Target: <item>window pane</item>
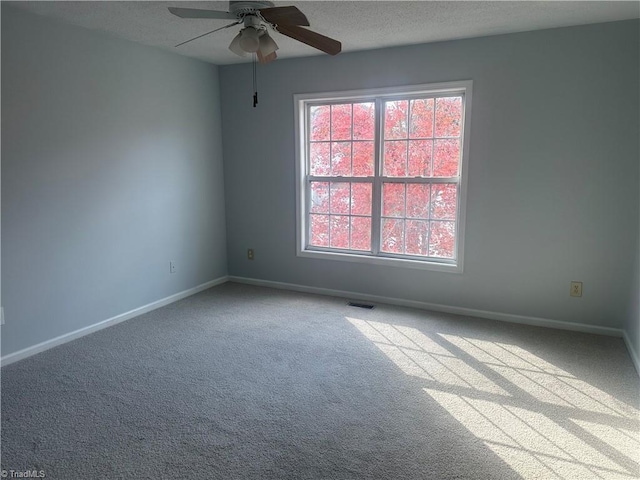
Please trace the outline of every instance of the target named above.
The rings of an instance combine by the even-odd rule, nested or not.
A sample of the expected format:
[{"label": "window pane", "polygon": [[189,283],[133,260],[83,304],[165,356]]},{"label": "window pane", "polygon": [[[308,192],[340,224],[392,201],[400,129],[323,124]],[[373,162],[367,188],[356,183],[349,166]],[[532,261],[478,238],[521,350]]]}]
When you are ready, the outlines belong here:
[{"label": "window pane", "polygon": [[453,184],[432,184],[431,203],[431,218],[436,219],[451,220],[455,220],[457,211],[457,185]]},{"label": "window pane", "polygon": [[330,147],[329,143],[310,143],[310,171],[311,175],[321,176],[330,174]]},{"label": "window pane", "polygon": [[404,217],[405,213],[405,185],[396,183],[385,183],[383,186],[383,216],[392,217]]},{"label": "window pane", "polygon": [[426,256],[428,251],[428,222],[420,220],[406,220],[406,248],[405,253],[413,255],[421,255]]},{"label": "window pane", "polygon": [[342,182],[331,182],[330,189],[330,213],[335,214],[348,214],[350,205],[350,184]]},{"label": "window pane", "polygon": [[410,110],[410,138],[433,138],[434,99],[430,99],[420,99],[411,101]]},{"label": "window pane", "polygon": [[351,140],[351,120],[352,116],[351,109],[351,104],[345,104],[341,105],[331,105],[331,118],[332,140]]},{"label": "window pane", "polygon": [[351,217],[351,249],[371,251],[371,217]]},{"label": "window pane", "polygon": [[372,184],[366,183],[353,183],[351,186],[351,214],[356,215],[371,215],[372,199]]},{"label": "window pane", "polygon": [[407,126],[408,120],[407,116],[408,112],[408,101],[404,100],[396,101],[385,102],[384,133],[384,140],[395,139],[407,139]]},{"label": "window pane", "polygon": [[455,222],[439,221],[430,221],[430,227],[431,231],[430,235],[429,254],[431,256],[447,258],[453,258],[454,254],[455,240]]},{"label": "window pane", "polygon": [[310,211],[313,213],[329,213],[329,183],[325,182],[311,182],[311,206]]},{"label": "window pane", "polygon": [[353,142],[353,176],[374,176],[374,142],[370,142]]},{"label": "window pane", "polygon": [[403,253],[404,234],[403,227],[404,220],[388,219],[383,219],[382,224],[382,245],[381,247],[382,251],[390,253]]},{"label": "window pane", "polygon": [[459,139],[446,139],[442,140],[435,140],[434,145],[434,177],[450,177],[458,175],[458,169],[460,153],[460,143]]},{"label": "window pane", "polygon": [[408,175],[414,177],[418,176],[423,177],[427,177],[431,175],[431,166],[433,143],[431,140],[409,140]]},{"label": "window pane", "polygon": [[407,184],[406,216],[412,218],[429,219],[430,185],[426,184]]},{"label": "window pane", "polygon": [[383,174],[386,176],[407,176],[407,141],[390,141],[384,143],[384,163]]},{"label": "window pane", "polygon": [[310,108],[310,141],[329,140],[330,124],[330,106],[314,106]]},{"label": "window pane", "polygon": [[371,102],[366,103],[357,103],[353,105],[353,138],[356,140],[374,140],[375,124],[375,103]]},{"label": "window pane", "polygon": [[[315,105],[307,107],[306,147],[308,156],[306,194],[309,203],[307,213],[308,245],[346,251],[372,253],[375,238],[376,253],[404,255],[422,258],[456,259],[457,230],[462,158],[462,122],[464,93],[459,90],[436,90],[422,94],[417,92],[388,97],[381,95],[374,100],[350,99],[339,100],[340,104]],[[372,218],[375,211],[379,218]]]},{"label": "window pane", "polygon": [[316,246],[329,246],[329,215],[322,215],[310,214],[310,227],[311,233],[310,244]]},{"label": "window pane", "polygon": [[349,249],[349,216],[338,216],[332,215],[330,218],[330,246],[336,248]]},{"label": "window pane", "polygon": [[462,97],[446,97],[436,99],[436,126],[435,128],[437,137],[455,137],[460,136],[461,131],[462,111]]},{"label": "window pane", "polygon": [[331,175],[338,176],[351,176],[351,142],[331,142]]}]

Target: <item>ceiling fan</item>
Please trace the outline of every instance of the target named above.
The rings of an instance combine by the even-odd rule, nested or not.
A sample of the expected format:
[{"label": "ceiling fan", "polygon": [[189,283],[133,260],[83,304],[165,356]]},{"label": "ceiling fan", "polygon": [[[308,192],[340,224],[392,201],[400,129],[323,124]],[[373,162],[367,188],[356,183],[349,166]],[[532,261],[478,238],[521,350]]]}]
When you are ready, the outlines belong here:
[{"label": "ceiling fan", "polygon": [[305,15],[296,6],[275,7],[272,1],[229,1],[229,12],[220,11],[173,7],[168,8],[171,13],[181,18],[196,19],[234,19],[233,23],[208,32],[176,45],[176,47],[223,29],[241,24],[245,25],[232,41],[228,49],[240,56],[255,53],[260,63],[265,64],[277,59],[276,51],[279,48],[268,32],[269,27],[280,33],[331,55],[335,55],[341,52],[341,42],[304,28],[310,25]]}]

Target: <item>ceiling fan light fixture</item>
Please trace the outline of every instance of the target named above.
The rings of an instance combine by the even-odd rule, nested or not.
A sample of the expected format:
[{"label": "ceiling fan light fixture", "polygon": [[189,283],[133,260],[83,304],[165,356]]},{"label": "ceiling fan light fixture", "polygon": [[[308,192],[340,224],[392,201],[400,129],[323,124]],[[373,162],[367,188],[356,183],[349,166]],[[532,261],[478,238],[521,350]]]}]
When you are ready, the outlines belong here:
[{"label": "ceiling fan light fixture", "polygon": [[266,57],[274,52],[279,49],[278,45],[276,43],[269,35],[267,31],[263,31],[265,32],[260,36],[259,41],[259,50],[262,56]]},{"label": "ceiling fan light fixture", "polygon": [[245,51],[241,48],[240,42],[242,35],[241,33],[238,33],[234,38],[230,44],[229,46],[229,50],[239,56],[244,57],[247,55]]},{"label": "ceiling fan light fixture", "polygon": [[244,52],[253,53],[257,52],[260,46],[259,35],[258,31],[252,27],[247,27],[241,30],[240,35],[239,46]]}]

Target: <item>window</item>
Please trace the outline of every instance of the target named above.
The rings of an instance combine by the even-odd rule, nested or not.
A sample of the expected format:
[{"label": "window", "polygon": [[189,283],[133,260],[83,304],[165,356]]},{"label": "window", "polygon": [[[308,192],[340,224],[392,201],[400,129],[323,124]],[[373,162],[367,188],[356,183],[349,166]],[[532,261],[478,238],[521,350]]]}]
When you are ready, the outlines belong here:
[{"label": "window", "polygon": [[398,265],[447,271],[462,272],[467,158],[471,97],[471,81],[433,85],[326,94],[295,95],[297,150],[298,255],[311,257]]}]

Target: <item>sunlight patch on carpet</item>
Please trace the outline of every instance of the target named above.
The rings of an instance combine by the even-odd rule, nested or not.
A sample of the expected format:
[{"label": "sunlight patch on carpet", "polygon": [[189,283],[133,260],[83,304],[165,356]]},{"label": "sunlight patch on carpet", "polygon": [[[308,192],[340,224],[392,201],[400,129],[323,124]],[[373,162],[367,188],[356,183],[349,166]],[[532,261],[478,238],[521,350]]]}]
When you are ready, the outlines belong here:
[{"label": "sunlight patch on carpet", "polygon": [[635,479],[640,473],[640,411],[520,346],[451,334],[423,332],[415,328],[384,322],[344,317],[353,325],[397,366],[403,373],[424,380],[423,390],[471,433],[480,440],[517,473],[526,479],[553,478],[568,480],[577,479]]},{"label": "sunlight patch on carpet", "polygon": [[435,381],[443,384],[462,387],[467,389],[508,396],[508,393],[468,364],[457,358],[450,352],[416,329],[399,328],[382,322],[368,321],[347,317],[347,320],[355,326],[398,366],[402,371],[408,375]]}]

